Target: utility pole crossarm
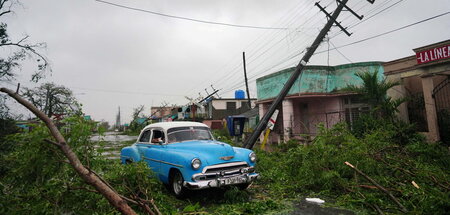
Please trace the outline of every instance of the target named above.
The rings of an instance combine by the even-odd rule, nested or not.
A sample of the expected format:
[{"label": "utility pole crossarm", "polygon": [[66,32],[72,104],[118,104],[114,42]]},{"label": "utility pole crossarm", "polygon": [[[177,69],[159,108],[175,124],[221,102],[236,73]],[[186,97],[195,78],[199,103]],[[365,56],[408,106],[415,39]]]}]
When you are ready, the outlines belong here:
[{"label": "utility pole crossarm", "polygon": [[[362,14],[361,16],[359,15],[346,5],[344,5],[345,9],[350,12],[356,17],[360,20],[362,20],[364,16]],[[341,4],[341,1],[340,0],[336,0],[337,2]]]},{"label": "utility pole crossarm", "polygon": [[[338,26],[343,32],[347,34],[347,36],[351,36],[351,33],[350,33],[338,22],[336,20],[337,17],[333,18],[319,3],[320,2],[316,2],[315,4],[320,10],[326,14],[328,18]],[[345,6],[345,2],[344,4],[338,0],[336,1],[340,3],[340,5],[344,5],[344,7],[348,8]]]},{"label": "utility pole crossarm", "polygon": [[259,136],[266,126],[270,118],[274,112],[276,108],[280,105],[283,100],[296,80],[299,76],[309,60],[316,50],[330,29],[344,7],[348,0],[343,0],[341,2],[333,13],[328,21],[318,35],[311,46],[307,50],[307,51],[297,66],[295,70],[271,105],[267,113],[264,115],[252,134],[244,146],[249,149],[253,148],[253,147]]}]

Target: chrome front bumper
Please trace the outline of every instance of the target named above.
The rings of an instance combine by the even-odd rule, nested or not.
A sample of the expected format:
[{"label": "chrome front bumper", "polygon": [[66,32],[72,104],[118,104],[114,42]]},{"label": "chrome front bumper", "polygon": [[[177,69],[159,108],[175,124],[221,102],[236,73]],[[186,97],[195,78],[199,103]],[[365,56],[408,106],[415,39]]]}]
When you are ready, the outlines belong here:
[{"label": "chrome front bumper", "polygon": [[220,187],[239,184],[250,183],[256,180],[259,176],[259,174],[255,173],[244,173],[246,174],[241,174],[232,176],[224,177],[219,177],[214,179],[191,182],[186,181],[183,183],[184,187],[193,190],[205,189],[207,188]]}]

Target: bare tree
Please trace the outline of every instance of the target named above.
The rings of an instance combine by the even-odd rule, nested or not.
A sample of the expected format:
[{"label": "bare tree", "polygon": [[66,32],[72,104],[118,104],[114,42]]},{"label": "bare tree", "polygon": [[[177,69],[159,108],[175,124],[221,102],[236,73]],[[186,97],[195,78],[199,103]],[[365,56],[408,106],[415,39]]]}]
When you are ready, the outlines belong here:
[{"label": "bare tree", "polygon": [[67,115],[78,112],[82,109],[79,103],[78,103],[71,90],[63,86],[59,86],[53,83],[45,83],[38,87],[33,89],[25,88],[22,91],[24,97],[29,100],[32,104],[45,113],[48,117],[52,117],[54,115]]},{"label": "bare tree", "polygon": [[[6,23],[0,21],[0,51],[12,53],[8,56],[0,56],[0,81],[9,81],[14,78],[15,72],[21,68],[21,62],[27,59],[31,59],[35,63],[37,68],[35,72],[32,74],[31,81],[36,82],[43,77],[47,71],[51,72],[48,59],[37,50],[45,47],[46,43],[28,43],[28,34],[20,39],[12,39],[8,33],[7,28],[8,27]],[[0,19],[13,13],[12,7],[20,4],[19,0],[0,0]],[[9,111],[10,109],[6,103],[7,97],[3,95],[0,95],[0,118],[4,119],[13,117],[12,116]]]},{"label": "bare tree", "polygon": [[0,91],[7,94],[32,112],[45,123],[49,130],[55,141],[50,140],[46,140],[47,142],[52,144],[58,147],[63,153],[68,160],[68,162],[74,169],[78,174],[84,181],[86,183],[92,186],[109,201],[109,203],[115,207],[119,211],[123,214],[136,214],[132,208],[127,204],[126,198],[121,196],[110,186],[96,173],[90,169],[86,168],[81,162],[66,141],[55,125],[49,117],[30,103],[21,97],[13,91],[5,88],[0,88]]},{"label": "bare tree", "polygon": [[[10,48],[13,54],[7,57],[0,57],[0,80],[7,80],[11,79],[14,75],[14,71],[20,68],[20,62],[28,58],[35,60],[37,66],[36,70],[32,76],[31,80],[36,82],[37,81],[44,76],[44,73],[51,70],[48,59],[45,56],[38,52],[38,49],[47,47],[45,43],[28,43],[29,36],[27,35],[22,38],[18,40],[12,40],[9,35],[7,31],[7,24],[0,21],[0,47],[3,49]],[[12,10],[12,6],[20,4],[17,0],[0,0],[0,17],[5,16],[13,12]]]}]

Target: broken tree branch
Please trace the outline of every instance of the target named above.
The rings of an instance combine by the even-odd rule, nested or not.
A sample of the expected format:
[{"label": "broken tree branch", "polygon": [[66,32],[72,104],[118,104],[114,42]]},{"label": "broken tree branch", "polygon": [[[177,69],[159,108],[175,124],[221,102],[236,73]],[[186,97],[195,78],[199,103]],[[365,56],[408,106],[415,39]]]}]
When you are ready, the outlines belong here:
[{"label": "broken tree branch", "polygon": [[443,188],[447,190],[450,190],[450,188],[445,186],[438,182],[434,176],[432,176],[428,177],[432,179],[434,183]]},{"label": "broken tree branch", "polygon": [[41,111],[36,108],[33,104],[24,99],[18,94],[11,90],[6,88],[0,88],[0,92],[4,92],[21,104],[33,113],[44,122],[50,131],[51,134],[59,145],[57,145],[58,147],[69,160],[70,164],[82,179],[88,184],[92,186],[101,194],[107,199],[110,204],[123,214],[130,215],[135,215],[136,213],[134,211],[121,196],[112,189],[106,184],[103,181],[98,175],[92,173],[84,166],[70,147],[51,119]]},{"label": "broken tree branch", "polygon": [[388,195],[399,207],[402,212],[407,213],[408,211],[398,200],[398,199],[393,196],[389,191],[380,185],[374,180],[368,176],[358,169],[348,162],[345,162],[345,166],[346,165],[350,167],[356,171],[357,173],[361,175],[373,184],[379,189]]}]

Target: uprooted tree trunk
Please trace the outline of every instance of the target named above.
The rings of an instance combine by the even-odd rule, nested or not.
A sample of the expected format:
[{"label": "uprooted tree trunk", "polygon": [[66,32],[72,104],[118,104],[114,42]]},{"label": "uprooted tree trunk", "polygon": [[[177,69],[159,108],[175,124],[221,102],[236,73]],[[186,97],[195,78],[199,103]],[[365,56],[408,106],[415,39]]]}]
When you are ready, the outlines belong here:
[{"label": "uprooted tree trunk", "polygon": [[11,90],[4,88],[0,88],[0,91],[6,93],[28,109],[44,122],[50,131],[51,135],[55,138],[56,142],[47,141],[57,146],[63,153],[67,158],[70,164],[79,175],[87,184],[91,185],[101,194],[108,200],[110,204],[123,214],[136,214],[134,211],[127,203],[112,187],[108,186],[101,177],[96,174],[85,167],[80,161],[76,155],[71,149],[64,138],[50,118],[46,116],[43,112],[39,110],[33,105],[29,102],[24,99],[17,93]]}]

